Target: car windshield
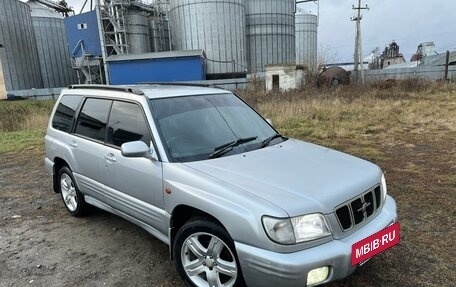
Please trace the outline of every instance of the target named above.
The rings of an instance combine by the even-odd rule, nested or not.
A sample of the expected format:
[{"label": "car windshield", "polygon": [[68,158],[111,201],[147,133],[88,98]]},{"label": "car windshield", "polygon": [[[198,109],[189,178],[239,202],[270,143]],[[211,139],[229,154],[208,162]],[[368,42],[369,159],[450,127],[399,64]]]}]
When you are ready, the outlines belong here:
[{"label": "car windshield", "polygon": [[205,95],[156,99],[150,100],[152,110],[161,138],[171,162],[189,162],[236,154],[261,148],[263,141],[276,134],[275,130],[259,115],[235,95],[229,93],[225,94]]}]

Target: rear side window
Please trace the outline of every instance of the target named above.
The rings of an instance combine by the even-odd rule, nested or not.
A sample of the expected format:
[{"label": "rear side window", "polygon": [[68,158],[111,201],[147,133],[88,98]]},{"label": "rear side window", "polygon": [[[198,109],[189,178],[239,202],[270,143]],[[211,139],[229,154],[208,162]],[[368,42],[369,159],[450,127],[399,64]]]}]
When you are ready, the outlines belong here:
[{"label": "rear side window", "polygon": [[64,95],[59,103],[53,118],[52,123],[52,127],[59,130],[69,133],[71,129],[75,113],[81,101],[82,96],[72,95]]},{"label": "rear side window", "polygon": [[106,125],[110,108],[112,101],[110,100],[94,99],[88,98],[85,102],[77,121],[75,133],[92,139],[104,142],[106,134]]},{"label": "rear side window", "polygon": [[142,111],[141,107],[133,103],[115,101],[112,106],[112,109],[109,121],[107,143],[119,147],[124,143],[134,141],[143,141],[149,146],[151,141],[151,137],[147,122]]}]

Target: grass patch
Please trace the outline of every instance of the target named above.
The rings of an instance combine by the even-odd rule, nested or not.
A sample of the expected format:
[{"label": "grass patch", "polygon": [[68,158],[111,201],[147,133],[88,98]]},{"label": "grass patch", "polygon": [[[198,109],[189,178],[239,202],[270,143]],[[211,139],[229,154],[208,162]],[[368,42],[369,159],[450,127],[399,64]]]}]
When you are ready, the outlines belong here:
[{"label": "grass patch", "polygon": [[45,133],[45,130],[41,129],[35,130],[22,131],[8,132],[0,132],[0,153],[14,152],[33,151],[38,151],[43,150],[43,146]]},{"label": "grass patch", "polygon": [[30,100],[24,100],[20,101],[0,101],[0,153],[13,152],[19,152],[31,150],[43,150],[43,145],[44,137],[49,117],[55,102],[51,100],[50,101]]},{"label": "grass patch", "polygon": [[50,114],[54,105],[55,101],[51,100],[42,101],[38,100],[24,100],[20,101],[0,101],[0,132],[9,132],[42,129],[46,128]]}]

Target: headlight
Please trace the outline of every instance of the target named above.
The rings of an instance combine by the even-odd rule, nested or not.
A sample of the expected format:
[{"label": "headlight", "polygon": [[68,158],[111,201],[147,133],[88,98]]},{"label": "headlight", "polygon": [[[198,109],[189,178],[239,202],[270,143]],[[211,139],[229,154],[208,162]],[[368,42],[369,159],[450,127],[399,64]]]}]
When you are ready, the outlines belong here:
[{"label": "headlight", "polygon": [[385,177],[383,173],[382,175],[381,182],[381,186],[383,197],[383,201],[387,200],[386,199],[387,191],[387,187]]},{"label": "headlight", "polygon": [[262,219],[264,228],[271,240],[281,244],[295,244],[313,240],[325,237],[331,235],[328,225],[325,218],[322,214],[312,214],[308,215],[282,219],[265,216]]}]

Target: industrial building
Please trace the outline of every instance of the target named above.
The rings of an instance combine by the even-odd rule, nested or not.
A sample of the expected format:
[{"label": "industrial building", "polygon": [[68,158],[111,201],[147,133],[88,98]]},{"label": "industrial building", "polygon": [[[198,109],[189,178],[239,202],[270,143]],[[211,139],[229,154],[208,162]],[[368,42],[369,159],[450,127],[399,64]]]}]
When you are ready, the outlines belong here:
[{"label": "industrial building", "polygon": [[378,57],[374,58],[372,63],[369,66],[370,69],[384,69],[389,67],[390,66],[405,63],[406,61],[404,57],[400,52],[400,48],[398,44],[394,41],[392,41],[384,50]]},{"label": "industrial building", "polygon": [[31,0],[25,3],[18,0],[1,0],[0,5],[0,61],[2,65],[5,89],[9,94],[18,95],[24,90],[49,91],[76,83],[87,84],[133,84],[139,82],[154,82],[224,80],[243,79],[264,77],[265,66],[278,65],[289,66],[298,64],[309,69],[317,67],[317,16],[300,12],[296,15],[296,3],[303,1],[287,0],[107,0],[84,1],[84,6],[91,2],[89,12],[76,13],[63,2],[47,0]]}]

